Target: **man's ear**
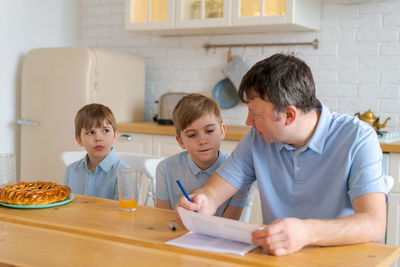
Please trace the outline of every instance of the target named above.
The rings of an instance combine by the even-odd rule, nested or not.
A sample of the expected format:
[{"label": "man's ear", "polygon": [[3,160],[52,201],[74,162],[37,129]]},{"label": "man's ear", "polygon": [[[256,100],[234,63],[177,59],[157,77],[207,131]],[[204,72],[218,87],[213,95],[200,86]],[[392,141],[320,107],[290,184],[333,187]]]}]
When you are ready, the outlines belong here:
[{"label": "man's ear", "polygon": [[181,148],[183,149],[187,149],[186,148],[181,138],[182,137],[176,136],[176,140]]},{"label": "man's ear", "polygon": [[298,111],[296,107],[294,106],[287,106],[286,109],[286,116],[285,125],[288,126],[292,124],[296,119],[297,117],[297,113]]},{"label": "man's ear", "polygon": [[79,144],[82,148],[83,144],[81,141],[80,136],[75,136],[75,139],[78,144]]}]

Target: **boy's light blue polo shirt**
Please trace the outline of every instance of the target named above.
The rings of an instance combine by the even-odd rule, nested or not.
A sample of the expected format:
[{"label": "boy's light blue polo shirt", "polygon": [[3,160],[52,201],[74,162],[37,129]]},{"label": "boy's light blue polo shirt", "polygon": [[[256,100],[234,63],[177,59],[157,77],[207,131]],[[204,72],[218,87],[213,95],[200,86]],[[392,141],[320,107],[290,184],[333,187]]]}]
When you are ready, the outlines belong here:
[{"label": "boy's light blue polo shirt", "polygon": [[217,171],[223,178],[237,188],[247,188],[256,180],[260,193],[264,225],[268,224],[276,219],[287,217],[331,219],[353,214],[352,200],[361,195],[374,192],[386,192],[382,167],[382,153],[376,133],[369,125],[352,116],[332,113],[323,104],[321,115],[314,135],[304,147],[297,149],[285,143],[277,143],[267,144],[257,133],[253,128],[240,142],[229,158]]},{"label": "boy's light blue polo shirt", "polygon": [[66,169],[64,177],[64,184],[71,188],[72,193],[82,194],[92,196],[117,200],[118,198],[117,175],[117,171],[119,167],[126,168],[130,167],[121,161],[120,160],[113,148],[111,151],[96,168],[95,173],[90,172],[87,166],[87,155],[82,159],[71,164]]},{"label": "boy's light blue polo shirt", "polygon": [[[190,155],[186,150],[165,159],[159,163],[156,173],[156,199],[165,200],[169,201],[172,209],[174,209],[179,199],[183,194],[176,182],[178,178],[187,192],[190,193],[205,183],[217,169],[229,156],[227,153],[220,151],[217,161],[211,166],[205,170],[200,169],[193,161]],[[244,207],[249,193],[240,191],[230,199],[223,203],[217,210],[215,215],[222,216],[227,206],[230,205],[238,207]]]}]

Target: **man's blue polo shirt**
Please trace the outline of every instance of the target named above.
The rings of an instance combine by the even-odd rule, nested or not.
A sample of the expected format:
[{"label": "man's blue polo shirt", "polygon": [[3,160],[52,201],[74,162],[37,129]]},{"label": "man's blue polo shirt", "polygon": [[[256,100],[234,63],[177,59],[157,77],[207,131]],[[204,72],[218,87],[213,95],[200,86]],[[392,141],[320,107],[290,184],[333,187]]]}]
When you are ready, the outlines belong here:
[{"label": "man's blue polo shirt", "polygon": [[386,191],[382,166],[382,151],[375,131],[367,124],[352,116],[335,113],[331,113],[326,107],[322,105],[321,115],[314,135],[304,147],[297,149],[285,143],[266,143],[253,128],[249,132],[240,142],[229,158],[217,171],[224,179],[239,189],[247,188],[256,180],[260,193],[264,225],[268,224],[276,219],[287,217],[331,219],[353,214],[352,201],[357,197],[368,193],[379,192],[387,193]]}]

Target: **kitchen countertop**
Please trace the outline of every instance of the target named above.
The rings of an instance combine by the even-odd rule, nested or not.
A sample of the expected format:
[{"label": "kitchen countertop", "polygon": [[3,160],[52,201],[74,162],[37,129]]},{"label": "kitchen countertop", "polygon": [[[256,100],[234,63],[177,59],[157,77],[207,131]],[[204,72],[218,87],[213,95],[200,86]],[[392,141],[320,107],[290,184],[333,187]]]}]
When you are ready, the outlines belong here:
[{"label": "kitchen countertop", "polygon": [[[119,123],[117,127],[120,132],[128,132],[137,133],[150,134],[169,135],[174,136],[176,135],[175,128],[171,125],[160,125],[156,123],[152,122],[130,122],[128,123]],[[239,141],[250,129],[250,127],[240,126],[227,126],[227,131],[226,135],[225,140]]]},{"label": "kitchen countertop", "polygon": [[[126,132],[147,134],[151,134],[168,135],[175,136],[175,130],[173,126],[169,125],[160,125],[156,123],[152,122],[131,122],[127,123],[118,123],[118,130],[121,132]],[[250,127],[242,126],[236,126],[228,125],[225,140],[238,141],[250,130]],[[394,142],[392,143],[381,143],[381,148],[383,152],[392,153],[400,153],[400,142]]]}]

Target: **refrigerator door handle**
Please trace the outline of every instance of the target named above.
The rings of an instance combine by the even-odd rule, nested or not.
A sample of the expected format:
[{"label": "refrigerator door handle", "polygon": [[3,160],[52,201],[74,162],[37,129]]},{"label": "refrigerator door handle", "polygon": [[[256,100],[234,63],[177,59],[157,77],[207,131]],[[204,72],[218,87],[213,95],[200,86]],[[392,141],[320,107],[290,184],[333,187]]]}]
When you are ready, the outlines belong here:
[{"label": "refrigerator door handle", "polygon": [[15,122],[20,125],[36,126],[39,124],[38,122],[34,121],[32,121],[21,118],[22,119],[19,119]]},{"label": "refrigerator door handle", "polygon": [[120,137],[120,139],[130,141],[132,138],[133,137],[129,134],[121,134]]}]

